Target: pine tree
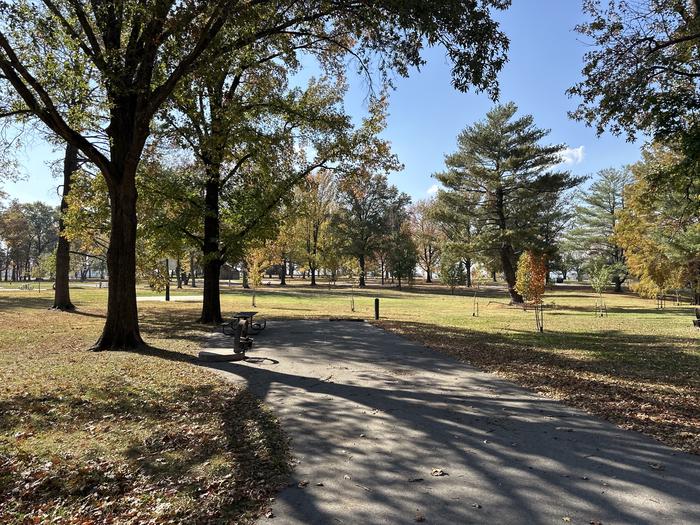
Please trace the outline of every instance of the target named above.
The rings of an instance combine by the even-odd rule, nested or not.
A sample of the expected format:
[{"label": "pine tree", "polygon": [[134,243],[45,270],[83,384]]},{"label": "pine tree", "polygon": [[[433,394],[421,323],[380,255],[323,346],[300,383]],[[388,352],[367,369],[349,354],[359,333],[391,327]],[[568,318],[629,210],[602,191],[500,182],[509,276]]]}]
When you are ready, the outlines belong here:
[{"label": "pine tree", "polygon": [[561,161],[562,145],[541,145],[540,141],[548,135],[548,130],[537,128],[531,115],[516,118],[517,108],[514,102],[494,107],[483,120],[466,128],[458,137],[458,151],[446,157],[447,171],[435,175],[447,190],[438,195],[448,207],[455,207],[455,202],[470,201],[473,205],[459,212],[471,217],[475,233],[473,243],[475,252],[485,259],[497,256],[506,279],[512,303],[522,303],[524,298],[515,290],[517,257],[523,250],[541,244],[541,232],[545,221],[544,214],[550,212],[549,205],[556,200],[551,198],[578,184],[582,180],[555,168]]},{"label": "pine tree", "polygon": [[594,260],[610,267],[612,279],[616,292],[620,292],[628,274],[625,252],[615,239],[614,232],[620,214],[625,207],[623,191],[625,186],[632,180],[628,170],[604,169],[599,172],[596,181],[581,198],[581,202],[575,208],[576,223],[569,235],[576,245],[585,251],[589,260]]}]

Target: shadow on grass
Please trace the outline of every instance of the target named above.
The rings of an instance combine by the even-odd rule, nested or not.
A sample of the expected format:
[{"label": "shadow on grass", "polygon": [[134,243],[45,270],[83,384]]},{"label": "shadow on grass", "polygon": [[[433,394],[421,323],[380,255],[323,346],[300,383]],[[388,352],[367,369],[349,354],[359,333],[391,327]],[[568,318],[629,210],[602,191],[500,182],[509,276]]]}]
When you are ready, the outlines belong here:
[{"label": "shadow on grass", "polygon": [[450,327],[441,329],[438,334],[434,325],[409,322],[382,322],[381,325],[482,369],[504,373],[509,379],[534,390],[551,392],[568,403],[588,410],[616,423],[651,435],[664,442],[696,453],[700,452],[698,401],[700,397],[700,353],[690,351],[695,340],[688,338],[633,335],[614,330],[580,333],[565,333],[513,330],[507,334],[495,334]]},{"label": "shadow on grass", "polygon": [[[243,389],[218,385],[183,386],[156,393],[148,388],[136,389],[115,377],[105,385],[104,391],[75,394],[62,392],[46,396],[13,396],[0,402],[0,433],[21,436],[39,434],[43,442],[51,442],[54,432],[64,437],[72,433],[87,434],[98,440],[108,434],[112,455],[102,458],[88,441],[68,456],[53,455],[49,457],[16,452],[7,446],[0,458],[0,515],[2,523],[11,523],[13,514],[47,518],[46,509],[58,516],[91,517],[99,510],[104,521],[141,518],[145,521],[153,517],[154,501],[181,503],[161,508],[159,519],[193,523],[230,523],[257,515],[289,473],[288,443],[276,420],[255,397]],[[172,360],[174,354],[151,348],[158,351],[157,356]]]},{"label": "shadow on grass", "polygon": [[53,303],[53,297],[48,295],[44,296],[37,296],[33,297],[25,295],[18,296],[9,294],[7,295],[0,295],[0,312],[26,308],[31,309],[49,309]]},{"label": "shadow on grass", "polygon": [[97,313],[81,310],[78,304],[74,310],[55,310],[51,308],[53,304],[53,297],[49,295],[38,297],[29,297],[25,295],[18,297],[0,295],[0,312],[4,312],[22,309],[31,309],[50,310],[57,313],[71,315],[99,318],[106,318],[105,314]]},{"label": "shadow on grass", "polygon": [[[644,335],[636,335],[617,330],[604,330],[596,332],[558,332],[546,331],[542,333],[526,330],[510,329],[507,335],[490,333],[455,327],[441,327],[439,337],[426,343],[436,342],[443,346],[450,344],[461,349],[460,355],[473,358],[475,364],[491,366],[527,362],[546,363],[562,370],[587,370],[617,378],[648,379],[657,383],[675,386],[687,385],[689,380],[697,384],[700,379],[700,353],[690,353],[683,348],[691,348],[696,341],[691,338]],[[424,323],[410,322],[391,323],[381,323],[409,329],[412,335],[435,334],[436,326]],[[574,351],[573,355],[567,356],[567,351]]]}]

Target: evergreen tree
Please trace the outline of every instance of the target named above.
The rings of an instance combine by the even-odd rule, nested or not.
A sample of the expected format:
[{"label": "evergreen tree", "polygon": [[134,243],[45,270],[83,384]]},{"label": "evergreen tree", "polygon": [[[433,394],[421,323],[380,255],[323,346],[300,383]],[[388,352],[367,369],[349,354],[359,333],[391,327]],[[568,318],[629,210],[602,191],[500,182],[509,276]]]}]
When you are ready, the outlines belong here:
[{"label": "evergreen tree", "polygon": [[[555,168],[561,161],[562,145],[541,145],[540,141],[548,135],[548,130],[537,128],[531,115],[516,118],[517,108],[514,103],[495,106],[483,120],[466,128],[458,137],[458,151],[446,157],[447,171],[435,175],[446,189],[440,196],[445,206],[469,218],[476,233],[472,241],[474,250],[486,258],[497,256],[507,283],[512,302],[521,304],[524,298],[515,290],[517,257],[523,250],[541,245],[541,232],[553,202],[558,202],[553,197],[577,185],[582,180]],[[473,203],[468,207],[459,205],[466,202]]]},{"label": "evergreen tree", "polygon": [[576,222],[569,236],[574,243],[586,252],[589,261],[595,260],[599,263],[609,266],[616,293],[620,291],[628,273],[624,251],[615,238],[614,233],[619,216],[625,207],[624,188],[631,180],[631,176],[628,170],[604,169],[597,174],[597,179],[581,197],[579,204],[575,206],[575,212]]}]

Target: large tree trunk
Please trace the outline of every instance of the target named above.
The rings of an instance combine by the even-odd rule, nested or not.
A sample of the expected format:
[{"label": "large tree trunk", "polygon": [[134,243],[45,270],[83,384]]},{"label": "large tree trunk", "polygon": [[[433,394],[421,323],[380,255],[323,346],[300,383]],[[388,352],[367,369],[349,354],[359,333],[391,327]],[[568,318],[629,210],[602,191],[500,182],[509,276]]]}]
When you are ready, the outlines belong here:
[{"label": "large tree trunk", "polygon": [[53,309],[65,311],[71,311],[76,308],[72,303],[70,297],[69,283],[70,263],[70,243],[64,235],[65,228],[64,217],[68,207],[67,198],[70,192],[72,175],[78,170],[78,149],[69,143],[66,147],[63,168],[63,180],[62,197],[60,206],[59,229],[58,243],[56,253],[56,273]]},{"label": "large tree trunk", "polygon": [[514,250],[510,244],[504,243],[502,246],[500,251],[502,267],[507,284],[509,294],[511,298],[511,302],[514,304],[521,304],[524,302],[522,296],[515,290],[516,278],[515,268],[513,262],[515,258]]},{"label": "large tree trunk", "polygon": [[204,278],[202,311],[199,321],[201,323],[222,323],[220,300],[220,281],[221,255],[219,243],[220,230],[219,209],[219,175],[218,166],[212,166],[209,170],[209,178],[205,188],[204,237],[203,249],[204,263]]},{"label": "large tree trunk", "polygon": [[365,277],[365,259],[364,255],[360,255],[358,258],[359,266],[360,266],[359,285],[360,287],[364,287],[366,286]]},{"label": "large tree trunk", "polygon": [[317,285],[316,280],[316,270],[318,270],[314,267],[310,267],[310,280],[311,278],[310,286],[315,286]]},{"label": "large tree trunk", "polygon": [[622,292],[622,286],[623,280],[617,275],[613,277],[614,289],[614,291],[618,293]]},{"label": "large tree trunk", "polygon": [[176,274],[176,278],[177,288],[180,289],[182,288],[182,273],[181,260],[179,256],[176,260],[176,268],[175,270]]},{"label": "large tree trunk", "polygon": [[279,270],[280,286],[286,286],[286,259],[284,259]]},{"label": "large tree trunk", "polygon": [[472,279],[471,272],[472,262],[470,258],[466,258],[464,261],[466,274],[466,283],[468,288],[472,288]]},{"label": "large tree trunk", "polygon": [[[523,297],[515,291],[516,278],[515,261],[516,261],[514,249],[507,239],[502,239],[500,251],[500,256],[503,270],[512,304],[523,304]],[[504,193],[503,188],[499,186],[496,191],[496,209],[498,217],[498,226],[501,231],[501,235],[505,235],[507,230],[507,223],[505,209]]]},{"label": "large tree trunk", "polygon": [[190,269],[191,285],[192,287],[196,287],[196,278],[195,261],[194,252],[190,252]]},{"label": "large tree trunk", "polygon": [[113,180],[109,187],[111,206],[111,231],[109,248],[107,254],[107,264],[109,276],[108,303],[107,316],[102,334],[92,350],[133,349],[144,345],[139,329],[136,295],[136,234],[137,218],[136,211],[137,193],[135,183],[134,171],[121,170],[122,175],[119,180]]}]

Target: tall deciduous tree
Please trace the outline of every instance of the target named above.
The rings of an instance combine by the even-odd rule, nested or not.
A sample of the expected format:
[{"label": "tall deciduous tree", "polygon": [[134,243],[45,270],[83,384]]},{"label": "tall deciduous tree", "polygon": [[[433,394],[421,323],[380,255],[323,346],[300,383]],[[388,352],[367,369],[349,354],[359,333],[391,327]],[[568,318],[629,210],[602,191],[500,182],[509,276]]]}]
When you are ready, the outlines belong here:
[{"label": "tall deciduous tree", "polygon": [[440,229],[440,225],[436,219],[434,211],[436,207],[435,199],[417,201],[411,208],[411,222],[414,241],[417,249],[418,259],[418,265],[422,268],[425,273],[425,281],[431,284],[433,275],[439,265],[440,247],[444,241],[442,233]]},{"label": "tall deciduous tree", "polygon": [[[226,24],[235,26],[235,36],[227,47],[229,52],[244,51],[258,43],[290,34],[306,37],[338,27],[347,29],[353,38],[347,43],[359,57],[381,53],[383,66],[405,75],[411,65],[420,65],[423,43],[442,43],[453,61],[454,85],[462,90],[471,85],[496,92],[496,74],[505,61],[506,39],[491,16],[492,9],[506,8],[507,0],[485,0],[467,4],[454,0],[406,3],[381,1],[368,4],[347,1],[307,3],[296,0],[244,3],[227,0],[182,2],[163,0],[145,3],[133,0],[83,3],[70,0],[21,1],[3,4],[0,31],[0,71],[25,104],[51,131],[76,147],[101,171],[109,187],[111,212],[111,235],[108,261],[110,284],[106,322],[95,349],[132,348],[143,344],[139,329],[135,294],[136,204],[136,171],[150,131],[152,119],[185,76],[207,65],[202,56]],[[52,60],[57,49],[52,39],[56,29],[65,32],[74,48],[96,69],[94,84],[103,103],[104,131],[109,140],[101,146],[69,123],[57,108],[57,101],[33,70],[30,55]],[[76,77],[85,79],[85,71],[75,71]]]},{"label": "tall deciduous tree", "polygon": [[386,176],[381,174],[355,173],[347,177],[341,182],[339,195],[340,209],[336,217],[337,227],[347,242],[346,248],[348,254],[357,260],[359,267],[359,286],[363,288],[366,284],[366,270],[368,262],[385,238],[385,231],[388,221],[388,214],[392,204],[400,198],[398,191],[394,186],[388,184]]},{"label": "tall deciduous tree", "polygon": [[700,106],[698,47],[700,43],[700,4],[695,0],[645,0],[632,2],[623,0],[600,1],[596,0],[585,0],[583,5],[588,21],[577,27],[578,32],[591,40],[592,48],[584,57],[583,80],[569,90],[569,94],[581,97],[581,105],[572,113],[574,117],[596,125],[600,134],[607,128],[616,133],[627,133],[631,138],[640,130],[658,138],[681,134],[697,135],[698,126],[697,111]]},{"label": "tall deciduous tree", "polygon": [[445,188],[445,192],[454,196],[452,200],[443,198],[448,206],[461,202],[473,202],[472,206],[461,211],[469,216],[478,234],[473,240],[476,251],[486,256],[497,256],[506,279],[511,300],[515,303],[522,303],[523,297],[515,290],[517,258],[520,252],[541,242],[540,234],[547,203],[552,201],[543,196],[556,195],[578,184],[581,180],[555,168],[561,161],[562,145],[543,145],[539,143],[549,132],[536,127],[532,116],[516,117],[517,107],[512,103],[497,106],[487,114],[486,119],[466,128],[458,137],[458,151],[446,157],[447,172],[435,174]]},{"label": "tall deciduous tree", "polygon": [[[201,238],[197,241],[203,253],[204,272],[203,303],[200,321],[205,323],[220,322],[219,274],[230,250],[221,220],[224,200],[242,189],[241,174],[246,164],[257,164],[257,171],[264,167],[273,172],[282,172],[283,168],[273,162],[304,139],[310,144],[315,143],[310,133],[338,132],[349,125],[338,107],[343,87],[312,80],[306,90],[289,88],[288,77],[299,68],[297,53],[301,49],[316,51],[325,56],[323,46],[334,40],[331,34],[326,40],[313,37],[297,38],[292,35],[281,35],[274,41],[258,44],[244,53],[227,51],[237,34],[229,28],[225,28],[205,55],[210,58],[207,73],[181,83],[175,91],[171,106],[162,116],[163,130],[176,138],[180,145],[191,150],[202,167],[202,176],[198,179],[204,196],[201,212],[203,226]],[[280,177],[279,186],[283,190],[277,199],[284,196],[288,184],[285,177]],[[299,166],[290,177],[303,178],[303,173],[309,170]],[[265,191],[263,187],[247,186],[247,191],[259,193]],[[317,158],[316,166],[330,160]]]},{"label": "tall deciduous tree", "polygon": [[672,183],[654,187],[662,171],[669,174],[668,180],[678,180],[685,169],[685,157],[667,145],[655,144],[644,151],[643,159],[631,167],[634,181],[625,188],[626,205],[619,215],[619,219],[615,226],[614,238],[625,251],[630,272],[640,280],[640,293],[644,295],[663,293],[669,288],[689,287],[692,291],[695,304],[700,304],[700,182],[694,170],[686,174],[687,185],[679,187]]},{"label": "tall deciduous tree", "polygon": [[307,176],[305,184],[299,188],[299,203],[295,210],[298,215],[298,227],[303,236],[302,240],[306,261],[306,265],[310,274],[310,286],[316,286],[316,277],[321,261],[321,250],[324,244],[324,238],[328,233],[330,222],[335,206],[337,189],[332,172],[328,170],[319,170],[315,173]]}]

